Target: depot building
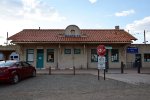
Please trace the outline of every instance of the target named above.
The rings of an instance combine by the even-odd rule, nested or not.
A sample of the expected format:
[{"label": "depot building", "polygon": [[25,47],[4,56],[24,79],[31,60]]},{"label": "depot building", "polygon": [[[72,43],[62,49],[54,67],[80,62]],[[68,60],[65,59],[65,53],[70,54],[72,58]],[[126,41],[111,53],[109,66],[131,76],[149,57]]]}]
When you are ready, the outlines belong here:
[{"label": "depot building", "polygon": [[105,53],[106,61],[106,67],[109,68],[120,68],[120,63],[122,62],[126,63],[127,54],[126,49],[129,45],[130,46],[133,40],[137,39],[123,29],[119,29],[119,26],[117,26],[113,29],[80,29],[78,26],[74,25],[70,25],[64,29],[25,29],[10,37],[9,38],[10,41],[18,46],[18,48],[16,52],[19,54],[20,60],[26,61],[32,64],[37,68],[49,68],[49,67],[62,69],[75,67],[76,68],[97,68],[98,57],[97,52],[97,46],[100,45],[105,45],[106,49],[106,55]]}]

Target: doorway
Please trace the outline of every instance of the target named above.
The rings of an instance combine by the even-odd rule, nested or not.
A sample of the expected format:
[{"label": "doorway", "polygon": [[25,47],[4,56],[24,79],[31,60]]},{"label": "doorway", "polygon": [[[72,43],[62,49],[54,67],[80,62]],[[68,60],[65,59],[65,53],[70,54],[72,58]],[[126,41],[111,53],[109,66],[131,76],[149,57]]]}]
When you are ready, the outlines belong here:
[{"label": "doorway", "polygon": [[135,54],[135,66],[133,66],[137,68],[138,67],[142,67],[142,59],[141,54]]},{"label": "doorway", "polygon": [[36,67],[39,68],[43,68],[44,66],[44,50],[42,49],[37,49],[37,58]]}]

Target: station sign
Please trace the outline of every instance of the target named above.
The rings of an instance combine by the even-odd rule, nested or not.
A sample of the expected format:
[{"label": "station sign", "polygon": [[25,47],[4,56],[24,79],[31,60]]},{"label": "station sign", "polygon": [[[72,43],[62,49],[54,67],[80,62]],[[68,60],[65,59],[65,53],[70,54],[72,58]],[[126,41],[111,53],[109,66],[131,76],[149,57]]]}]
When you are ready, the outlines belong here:
[{"label": "station sign", "polygon": [[133,54],[138,53],[138,48],[136,47],[128,47],[127,49],[127,53],[135,53]]}]

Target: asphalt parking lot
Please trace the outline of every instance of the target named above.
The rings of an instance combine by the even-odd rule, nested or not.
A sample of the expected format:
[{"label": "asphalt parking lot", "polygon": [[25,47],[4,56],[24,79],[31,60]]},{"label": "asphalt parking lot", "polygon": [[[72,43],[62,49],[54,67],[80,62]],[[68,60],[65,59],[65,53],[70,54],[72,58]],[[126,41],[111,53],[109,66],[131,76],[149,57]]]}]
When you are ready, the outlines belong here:
[{"label": "asphalt parking lot", "polygon": [[136,85],[126,83],[110,79],[107,78],[105,81],[101,77],[99,81],[97,80],[97,76],[89,74],[85,74],[83,75],[37,75],[37,77],[26,79],[17,84],[13,85],[9,84],[0,84],[0,100],[146,100],[150,99],[150,94],[149,96],[150,90],[150,85],[146,84]]}]

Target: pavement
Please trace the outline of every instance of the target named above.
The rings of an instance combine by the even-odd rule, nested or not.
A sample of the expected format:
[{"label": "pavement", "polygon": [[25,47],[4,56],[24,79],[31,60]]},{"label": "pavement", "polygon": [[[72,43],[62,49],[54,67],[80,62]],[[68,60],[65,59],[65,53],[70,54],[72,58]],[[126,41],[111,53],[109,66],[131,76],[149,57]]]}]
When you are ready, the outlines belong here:
[{"label": "pavement", "polygon": [[[138,71],[135,69],[124,69],[124,73],[122,74],[120,70],[121,69],[109,69],[107,73],[106,71],[105,77],[106,75],[106,81],[107,79],[107,78],[120,81],[136,85],[145,84],[146,84],[150,85],[150,68],[146,68],[144,69],[145,68],[141,69],[141,70],[140,74],[136,72]],[[47,75],[52,74],[50,75],[55,75],[60,74],[58,75],[64,74],[68,75],[72,74],[70,75],[74,74],[72,75],[77,74],[91,74],[97,76],[98,76],[98,70],[96,69],[82,69],[78,70],[80,69],[75,70],[75,73],[73,69],[66,69],[68,70],[63,69],[61,70],[51,69],[51,73],[50,74],[49,69],[37,69],[37,74],[42,74],[43,76],[43,74]],[[104,71],[102,70],[100,70],[100,76],[103,77],[104,75]]]}]

